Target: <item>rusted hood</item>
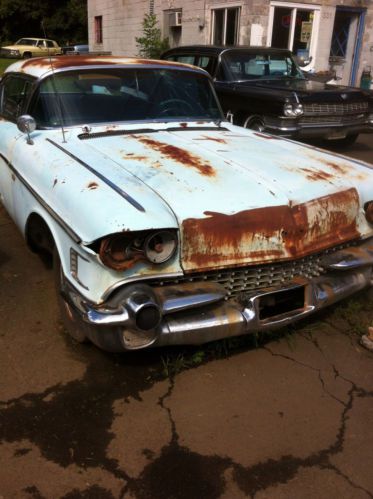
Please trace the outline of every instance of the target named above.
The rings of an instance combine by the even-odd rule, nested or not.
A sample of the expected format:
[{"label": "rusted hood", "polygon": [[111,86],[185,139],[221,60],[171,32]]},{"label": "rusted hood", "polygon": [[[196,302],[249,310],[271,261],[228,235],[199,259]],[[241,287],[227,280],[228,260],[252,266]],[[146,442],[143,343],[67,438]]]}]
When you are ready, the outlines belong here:
[{"label": "rusted hood", "polygon": [[171,209],[177,218],[181,235],[181,263],[186,272],[197,269],[239,265],[300,257],[373,232],[368,226],[361,209],[361,204],[372,197],[373,171],[363,165],[285,140],[273,138],[229,125],[226,130],[192,129],[185,124],[177,131],[159,130],[153,133],[137,133],[88,139],[83,146],[95,151],[101,157],[105,175],[110,176],[110,164],[103,165],[108,156],[128,174],[129,172],[158,194]]}]

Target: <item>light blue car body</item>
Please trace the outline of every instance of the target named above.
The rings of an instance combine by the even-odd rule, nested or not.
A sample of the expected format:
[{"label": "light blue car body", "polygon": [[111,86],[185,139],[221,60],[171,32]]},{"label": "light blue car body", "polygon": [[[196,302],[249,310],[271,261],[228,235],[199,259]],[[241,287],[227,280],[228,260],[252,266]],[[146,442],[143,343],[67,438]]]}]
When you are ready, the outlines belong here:
[{"label": "light blue car body", "polygon": [[[162,344],[199,343],[287,324],[372,284],[373,246],[373,224],[366,211],[373,198],[373,171],[370,165],[287,140],[237,127],[226,121],[190,120],[151,120],[147,123],[121,122],[70,126],[65,128],[37,129],[28,136],[17,128],[17,122],[0,117],[0,194],[2,203],[27,239],[30,217],[37,215],[48,227],[60,260],[65,284],[64,299],[80,317],[90,339],[107,350],[133,349]],[[177,249],[167,261],[155,265],[141,258],[123,270],[107,267],[94,244],[110,235],[159,230],[175,231],[178,239]],[[163,68],[202,75],[204,71],[175,64],[122,59],[78,57],[73,69],[120,66]],[[134,307],[125,292],[126,287],[143,284],[142,293],[151,287],[149,299],[161,316],[152,327],[141,332],[136,316],[138,308]],[[36,60],[21,61],[9,67],[6,74],[29,75],[35,87],[52,73],[44,59],[42,64]],[[120,338],[114,347],[101,340],[109,328]],[[282,303],[281,291],[286,292],[284,310],[272,311],[272,301]],[[65,68],[60,61],[59,72],[71,69],[68,57]],[[116,301],[118,293],[124,293],[123,303]],[[292,301],[303,300],[304,304],[291,306]],[[299,270],[301,263],[308,271]]]}]

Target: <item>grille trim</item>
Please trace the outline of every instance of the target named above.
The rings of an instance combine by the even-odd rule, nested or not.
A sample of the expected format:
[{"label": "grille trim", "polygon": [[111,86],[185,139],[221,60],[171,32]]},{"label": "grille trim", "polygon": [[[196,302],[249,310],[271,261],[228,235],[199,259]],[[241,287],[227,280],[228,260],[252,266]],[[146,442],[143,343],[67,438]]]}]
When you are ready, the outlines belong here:
[{"label": "grille trim", "polygon": [[369,111],[369,105],[367,101],[362,102],[342,103],[319,103],[303,104],[304,116],[313,116],[332,115],[336,114],[341,115],[361,113],[365,113]]},{"label": "grille trim", "polygon": [[340,116],[336,115],[330,116],[305,116],[301,118],[300,123],[303,124],[336,124],[359,123],[367,121],[367,114],[363,113],[359,114],[347,115]]},{"label": "grille trim", "polygon": [[197,283],[204,282],[213,282],[221,284],[226,290],[225,300],[233,299],[243,292],[249,292],[271,287],[280,286],[289,283],[296,277],[314,278],[326,273],[327,270],[321,265],[322,258],[331,253],[354,245],[357,243],[346,243],[316,254],[309,255],[299,259],[262,265],[256,265],[244,267],[214,270],[206,272],[188,274],[178,278],[173,278],[158,280],[153,280],[148,283],[154,286],[161,286],[174,285],[193,282]]}]

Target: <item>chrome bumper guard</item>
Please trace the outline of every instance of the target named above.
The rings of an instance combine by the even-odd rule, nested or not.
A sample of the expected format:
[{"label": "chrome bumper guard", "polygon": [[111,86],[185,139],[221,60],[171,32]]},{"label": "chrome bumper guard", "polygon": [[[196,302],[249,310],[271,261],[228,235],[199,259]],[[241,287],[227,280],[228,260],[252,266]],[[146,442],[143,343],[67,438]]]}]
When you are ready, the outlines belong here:
[{"label": "chrome bumper guard", "polygon": [[226,291],[220,284],[208,282],[152,287],[146,284],[127,285],[103,306],[96,307],[89,304],[70,287],[63,290],[64,298],[80,312],[84,321],[96,330],[95,334],[105,334],[105,327],[118,328],[122,337],[123,348],[128,350],[153,346],[184,344],[200,344],[224,338],[281,327],[299,320],[360,290],[373,285],[373,238],[358,246],[354,246],[328,255],[321,261],[326,273],[313,279],[298,278],[282,288],[269,288],[250,293],[245,292],[234,300],[225,300]]}]

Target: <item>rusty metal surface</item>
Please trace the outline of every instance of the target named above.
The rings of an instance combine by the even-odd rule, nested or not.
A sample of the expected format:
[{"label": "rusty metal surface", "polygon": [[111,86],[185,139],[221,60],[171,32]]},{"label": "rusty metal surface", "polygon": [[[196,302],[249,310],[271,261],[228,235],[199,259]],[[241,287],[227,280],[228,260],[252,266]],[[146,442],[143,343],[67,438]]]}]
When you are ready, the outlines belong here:
[{"label": "rusty metal surface", "polygon": [[147,66],[184,68],[192,69],[198,72],[204,72],[204,71],[190,65],[159,60],[154,60],[135,58],[112,56],[81,56],[70,55],[72,56],[36,57],[15,62],[6,69],[5,72],[23,72],[31,75],[35,77],[40,77],[52,70],[60,70],[70,68],[100,67],[109,66],[122,66],[126,67],[137,66]]},{"label": "rusty metal surface", "polygon": [[361,235],[357,229],[356,220],[359,209],[359,197],[354,188],[300,204],[269,207],[247,210],[231,215],[221,213],[205,212],[206,218],[184,220],[182,228],[183,239],[182,256],[183,266],[187,270],[201,269],[228,265],[269,261],[279,259],[299,258],[346,241],[357,238]]}]

